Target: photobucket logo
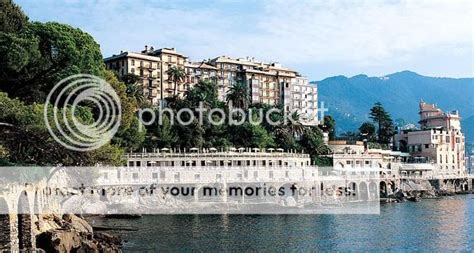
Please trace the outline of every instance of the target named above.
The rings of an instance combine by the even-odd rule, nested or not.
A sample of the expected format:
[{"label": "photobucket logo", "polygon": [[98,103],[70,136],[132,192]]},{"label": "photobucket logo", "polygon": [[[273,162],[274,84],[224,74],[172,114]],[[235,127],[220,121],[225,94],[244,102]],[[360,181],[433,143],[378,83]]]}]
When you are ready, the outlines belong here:
[{"label": "photobucket logo", "polygon": [[[47,97],[44,109],[44,120],[48,130],[52,137],[59,143],[70,150],[79,151],[89,151],[99,148],[110,141],[119,128],[121,120],[121,106],[120,99],[111,85],[102,79],[92,75],[82,74],[74,75],[62,80],[56,84]],[[83,119],[87,118],[84,105],[89,108],[93,108],[95,115],[94,119]],[[84,121],[89,121],[88,124]]]},{"label": "photobucket logo", "polygon": [[[254,125],[258,125],[264,122],[272,126],[276,126],[289,123],[294,124],[300,123],[307,124],[318,124],[318,118],[324,118],[324,114],[327,110],[323,102],[321,107],[315,108],[309,119],[306,115],[301,114],[298,110],[293,110],[289,111],[275,107],[265,110],[262,108],[251,108],[246,110],[237,107],[233,107],[231,102],[228,105],[228,110],[221,108],[209,108],[205,107],[202,101],[197,108],[182,108],[178,110],[174,110],[171,108],[143,108],[138,111],[138,117],[142,124],[140,124],[140,130],[142,130],[142,126],[163,125],[165,114],[171,125],[177,124],[186,126],[197,123],[203,126],[205,122],[217,126],[225,124],[237,126],[248,122]],[[282,117],[271,117],[276,114]]]}]

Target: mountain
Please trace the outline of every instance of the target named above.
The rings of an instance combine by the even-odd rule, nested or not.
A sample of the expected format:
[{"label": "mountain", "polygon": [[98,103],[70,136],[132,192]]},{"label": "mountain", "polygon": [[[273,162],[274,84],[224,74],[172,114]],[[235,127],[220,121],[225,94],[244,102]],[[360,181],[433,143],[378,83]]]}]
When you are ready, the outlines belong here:
[{"label": "mountain", "polygon": [[338,133],[355,130],[364,122],[369,120],[368,114],[374,103],[381,102],[391,114],[393,119],[403,125],[409,123],[417,124],[418,118],[418,105],[421,100],[430,103],[436,103],[443,111],[459,110],[463,120],[463,129],[469,141],[474,141],[474,78],[452,78],[423,76],[411,71],[403,71],[381,77],[369,77],[365,75],[357,75],[349,78],[344,76],[335,76],[311,83],[317,83],[319,92],[319,102],[324,102],[329,109],[328,113],[336,119]]},{"label": "mountain", "polygon": [[468,142],[474,144],[474,116],[472,116],[468,118],[464,120],[463,119],[463,123],[462,127]]}]

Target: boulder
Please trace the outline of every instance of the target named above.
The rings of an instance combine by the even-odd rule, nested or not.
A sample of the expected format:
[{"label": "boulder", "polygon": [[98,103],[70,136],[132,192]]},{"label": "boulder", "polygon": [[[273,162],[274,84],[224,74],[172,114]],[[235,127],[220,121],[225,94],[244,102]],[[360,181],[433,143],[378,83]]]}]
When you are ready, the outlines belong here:
[{"label": "boulder", "polygon": [[38,231],[43,231],[36,236],[36,247],[40,250],[47,252],[116,252],[120,251],[121,243],[121,238],[105,233],[93,233],[92,227],[83,219],[73,214],[65,214],[61,217],[57,215],[48,215],[40,216],[38,222]]},{"label": "boulder", "polygon": [[63,216],[63,220],[69,223],[73,229],[74,229],[79,232],[92,233],[93,233],[93,229],[91,225],[90,225],[84,220],[73,214],[64,214]]}]

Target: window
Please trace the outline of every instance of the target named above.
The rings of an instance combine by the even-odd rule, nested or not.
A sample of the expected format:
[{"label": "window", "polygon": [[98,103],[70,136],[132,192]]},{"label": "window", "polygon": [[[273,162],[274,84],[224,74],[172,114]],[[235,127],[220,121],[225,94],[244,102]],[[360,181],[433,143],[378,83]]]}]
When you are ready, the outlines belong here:
[{"label": "window", "polygon": [[274,177],[273,171],[269,171],[269,178],[273,179]]},{"label": "window", "polygon": [[133,167],[134,165],[134,161],[129,161],[128,164],[129,167]]},{"label": "window", "polygon": [[135,73],[135,68],[131,68],[131,73]]},{"label": "window", "polygon": [[258,178],[258,171],[254,171],[254,178]]},{"label": "window", "polygon": [[152,179],[158,179],[158,173],[154,172],[153,174],[152,172]]},{"label": "window", "polygon": [[138,173],[134,173],[132,174],[133,180],[138,180]]},{"label": "window", "polygon": [[135,66],[135,60],[132,59],[131,61],[131,65],[134,66]]},{"label": "window", "polygon": [[425,144],[425,149],[428,149],[429,148],[429,144]]},{"label": "window", "polygon": [[160,171],[160,179],[164,180],[166,176],[165,172],[164,171]]},{"label": "window", "polygon": [[200,174],[195,174],[194,177],[195,180],[200,180]]},{"label": "window", "polygon": [[136,164],[137,167],[141,167],[141,161],[137,161]]}]

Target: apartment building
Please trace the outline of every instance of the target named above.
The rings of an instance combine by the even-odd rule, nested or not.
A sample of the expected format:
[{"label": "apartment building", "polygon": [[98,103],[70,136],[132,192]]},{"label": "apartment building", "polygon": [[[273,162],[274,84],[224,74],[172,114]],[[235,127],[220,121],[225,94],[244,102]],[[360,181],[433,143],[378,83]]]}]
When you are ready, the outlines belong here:
[{"label": "apartment building", "polygon": [[[197,62],[190,62],[185,55],[177,52],[175,48],[162,48],[156,50],[152,47],[146,46],[140,53],[126,52],[104,59],[107,68],[115,70],[120,77],[129,74],[136,74],[141,78],[145,96],[153,104],[159,104],[163,99],[175,95],[183,97],[186,91],[202,80],[212,80],[217,86],[219,99],[224,102],[229,89],[238,82],[243,82],[248,86],[251,103],[263,103],[273,105],[282,104],[288,112],[297,111],[303,123],[309,125],[318,125],[317,87],[310,84],[306,78],[301,76],[298,72],[285,67],[278,63],[265,63],[249,57],[245,58],[233,58],[225,56],[220,56],[207,61]],[[174,83],[169,79],[168,70],[173,66],[181,68],[186,72],[185,81],[179,82],[175,90]]]},{"label": "apartment building", "polygon": [[[160,99],[162,99],[176,95],[183,97],[186,90],[182,83],[177,83],[178,87],[174,88],[175,83],[170,80],[168,73],[169,69],[174,66],[180,68],[184,70],[187,57],[181,53],[177,52],[175,48],[162,48],[155,50],[151,46],[149,50],[145,45],[145,49],[140,53],[160,58],[161,62],[160,77],[162,85],[159,90],[160,94]],[[175,95],[175,90],[177,91]]]},{"label": "apartment building", "polygon": [[193,62],[187,61],[184,66],[185,68],[186,75],[185,84],[185,89],[187,90],[192,87],[192,85],[196,84],[200,81],[211,81],[215,83],[217,83],[217,68],[204,62]]},{"label": "apartment building", "polygon": [[[168,71],[172,66],[176,66],[184,70],[187,57],[182,54],[177,52],[175,48],[163,48],[156,50],[152,47],[145,46],[145,49],[138,53],[132,52],[122,52],[119,54],[104,59],[107,68],[116,71],[120,77],[129,74],[134,74],[140,77],[143,88],[144,96],[153,104],[158,104],[161,100],[174,95],[174,83],[169,80]],[[176,90],[178,96],[183,96],[186,90],[182,84],[178,83],[178,86]]]},{"label": "apartment building", "polygon": [[120,78],[128,74],[133,74],[140,77],[140,84],[143,88],[143,91],[145,98],[154,104],[159,104],[160,92],[162,76],[162,63],[159,57],[139,53],[127,52],[121,52],[121,53],[104,59],[107,68],[116,71]]},{"label": "apartment building", "polygon": [[466,173],[465,144],[465,139],[461,129],[460,118],[459,111],[444,112],[434,104],[425,103],[423,101],[419,103],[420,109],[420,130],[405,130],[394,136],[394,143],[396,148],[401,151],[409,152],[412,157],[421,157],[425,158],[430,162],[436,164],[440,174],[453,174],[460,175]]},{"label": "apartment building", "polygon": [[317,88],[309,83],[307,79],[301,76],[296,71],[283,67],[278,63],[266,63],[257,61],[253,58],[232,58],[225,56],[220,56],[209,61],[209,63],[217,68],[219,99],[224,100],[229,88],[237,82],[244,82],[249,88],[251,103],[263,103],[272,105],[283,104],[286,110],[290,112],[296,110],[300,115],[303,123],[310,125],[314,125],[318,124],[317,111],[318,107],[317,102]]}]

